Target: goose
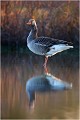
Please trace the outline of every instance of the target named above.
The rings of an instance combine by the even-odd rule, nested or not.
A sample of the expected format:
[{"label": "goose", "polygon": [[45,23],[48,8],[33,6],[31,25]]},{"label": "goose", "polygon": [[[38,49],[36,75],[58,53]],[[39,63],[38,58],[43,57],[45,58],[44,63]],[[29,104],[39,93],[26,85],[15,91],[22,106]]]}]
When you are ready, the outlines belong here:
[{"label": "goose", "polygon": [[37,25],[35,19],[30,19],[26,24],[30,26],[31,28],[31,30],[27,38],[27,45],[29,49],[30,50],[34,53],[38,55],[42,55],[45,56],[45,61],[43,67],[44,65],[44,69],[47,74],[48,71],[46,66],[48,59],[48,57],[50,57],[58,53],[68,49],[73,48],[73,46],[68,44],[72,44],[70,43],[69,43],[66,41],[52,38],[48,37],[43,37],[45,36],[38,37],[37,32],[38,34],[38,30]]}]

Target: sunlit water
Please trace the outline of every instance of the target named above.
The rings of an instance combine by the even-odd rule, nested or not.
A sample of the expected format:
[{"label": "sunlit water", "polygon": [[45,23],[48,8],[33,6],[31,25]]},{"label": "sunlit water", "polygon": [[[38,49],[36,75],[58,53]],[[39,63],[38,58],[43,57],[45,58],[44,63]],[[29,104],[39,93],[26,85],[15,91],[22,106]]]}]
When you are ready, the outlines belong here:
[{"label": "sunlit water", "polygon": [[35,94],[35,98],[34,103],[30,108],[29,103],[29,101],[28,94],[26,90],[26,84],[29,79],[33,77],[42,75],[44,73],[43,69],[44,57],[36,55],[30,52],[31,53],[27,53],[27,51],[20,51],[10,52],[3,54],[2,53],[1,62],[1,108],[1,112],[2,118],[14,118],[25,119],[29,118],[38,119],[42,118],[45,119],[78,119],[79,117],[79,67],[78,50],[72,49],[74,50],[68,50],[62,53],[60,53],[50,58],[49,58],[47,66],[50,74],[62,80],[62,81],[66,81],[68,83],[72,83],[73,85],[72,89],[59,91],[55,91],[37,92]]}]

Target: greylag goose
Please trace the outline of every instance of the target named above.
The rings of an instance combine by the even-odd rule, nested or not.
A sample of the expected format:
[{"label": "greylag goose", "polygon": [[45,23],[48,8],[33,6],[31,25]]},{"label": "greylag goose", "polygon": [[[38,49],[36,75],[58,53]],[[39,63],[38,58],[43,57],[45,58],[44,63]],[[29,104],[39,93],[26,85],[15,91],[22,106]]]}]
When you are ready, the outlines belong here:
[{"label": "greylag goose", "polygon": [[26,24],[29,25],[31,28],[31,30],[27,38],[27,45],[30,50],[34,53],[40,55],[44,55],[45,56],[45,60],[44,67],[46,73],[47,73],[47,69],[46,66],[48,59],[48,57],[52,56],[58,53],[68,49],[73,48],[73,46],[69,45],[70,44],[66,41],[56,39],[48,37],[42,37],[44,36],[40,37],[37,36],[38,30],[36,22],[34,19],[30,19],[28,23]]}]

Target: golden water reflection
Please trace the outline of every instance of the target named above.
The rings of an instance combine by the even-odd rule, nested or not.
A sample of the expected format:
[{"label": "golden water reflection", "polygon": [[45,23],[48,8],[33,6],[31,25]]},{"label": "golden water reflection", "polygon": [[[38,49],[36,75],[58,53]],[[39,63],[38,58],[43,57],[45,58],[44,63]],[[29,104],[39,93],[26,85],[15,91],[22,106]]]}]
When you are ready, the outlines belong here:
[{"label": "golden water reflection", "polygon": [[79,80],[78,57],[75,55],[76,56],[68,55],[68,57],[66,52],[65,58],[61,53],[61,55],[57,55],[51,58],[49,58],[48,65],[49,72],[54,76],[55,76],[69,83],[72,83],[73,85],[72,89],[70,90],[54,92],[36,93],[36,96],[35,107],[32,111],[29,107],[29,101],[28,96],[26,92],[26,84],[27,80],[34,76],[38,76],[42,74],[43,74],[44,71],[43,70],[42,65],[44,61],[44,58],[40,56],[36,56],[34,55],[30,56],[25,54],[13,54],[3,55],[1,59],[1,81],[2,79],[1,86],[1,112],[2,118],[12,118],[21,119],[31,118],[38,119],[42,118],[47,119],[61,119],[65,118],[70,119],[77,119],[79,116],[79,99],[78,101],[79,95]]}]

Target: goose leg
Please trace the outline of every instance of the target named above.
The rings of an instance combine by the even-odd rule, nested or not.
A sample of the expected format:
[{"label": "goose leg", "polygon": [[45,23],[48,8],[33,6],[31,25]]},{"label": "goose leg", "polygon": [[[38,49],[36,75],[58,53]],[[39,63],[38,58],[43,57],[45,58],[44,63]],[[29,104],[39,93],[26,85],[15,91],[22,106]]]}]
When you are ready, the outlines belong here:
[{"label": "goose leg", "polygon": [[48,73],[48,70],[46,64],[47,66],[48,57],[46,55],[45,60],[45,62],[43,66],[44,66],[44,69],[45,73]]}]

